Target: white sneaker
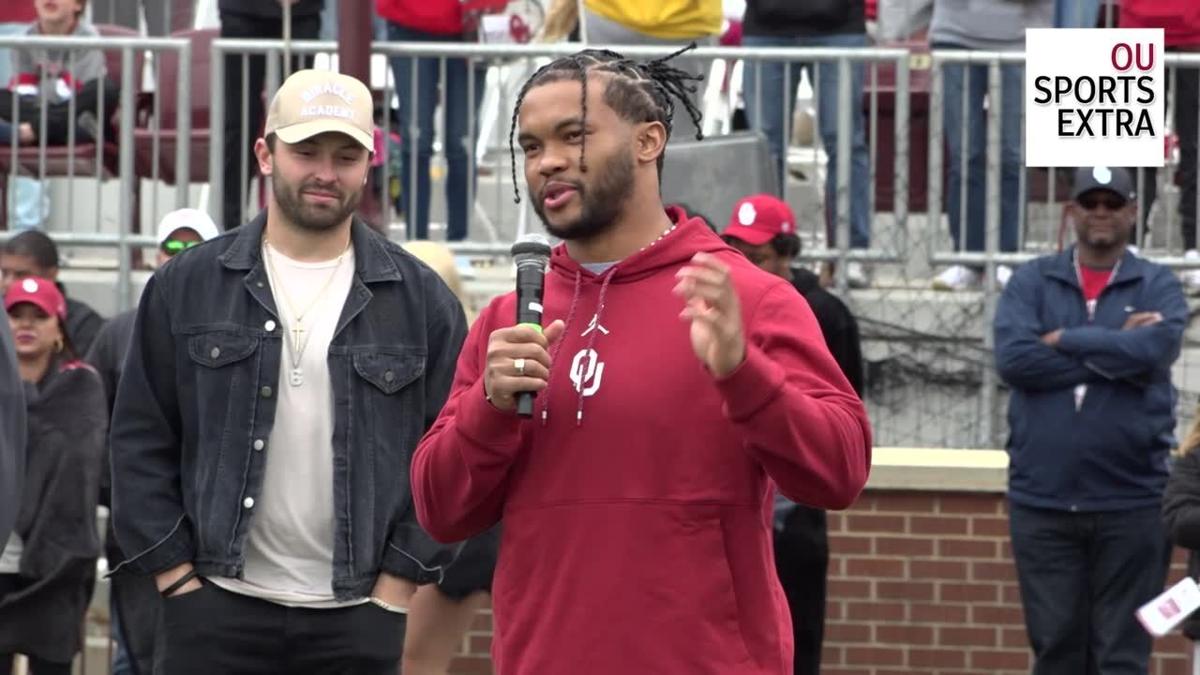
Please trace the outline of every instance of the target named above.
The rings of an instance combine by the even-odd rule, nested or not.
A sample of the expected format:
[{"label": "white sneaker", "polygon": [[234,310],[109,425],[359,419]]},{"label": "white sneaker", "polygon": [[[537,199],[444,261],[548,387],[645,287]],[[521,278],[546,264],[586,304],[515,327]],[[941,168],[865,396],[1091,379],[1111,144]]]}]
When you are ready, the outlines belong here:
[{"label": "white sneaker", "polygon": [[870,275],[865,265],[857,261],[848,262],[846,270],[848,287],[852,289],[864,289],[869,287],[871,283]]},{"label": "white sneaker", "polygon": [[[1186,269],[1181,272],[1180,276],[1182,284],[1186,293],[1190,295],[1200,295],[1200,269]],[[1185,260],[1196,260],[1200,259],[1200,251],[1193,249],[1185,252],[1184,257]]]},{"label": "white sneaker", "polygon": [[1007,265],[998,265],[996,269],[996,279],[998,284],[1001,289],[1005,288],[1013,274],[1013,269]]},{"label": "white sneaker", "polygon": [[932,286],[935,290],[948,291],[960,291],[978,287],[980,283],[980,277],[979,273],[967,267],[960,265],[953,265],[936,276],[932,282]]}]

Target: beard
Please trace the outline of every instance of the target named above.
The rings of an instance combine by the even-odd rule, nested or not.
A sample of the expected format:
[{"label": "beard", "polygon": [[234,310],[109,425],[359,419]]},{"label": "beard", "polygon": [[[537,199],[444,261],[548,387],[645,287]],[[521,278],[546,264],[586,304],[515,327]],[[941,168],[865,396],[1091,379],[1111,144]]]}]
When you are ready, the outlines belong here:
[{"label": "beard", "polygon": [[[285,183],[276,172],[271,177],[272,187],[277,205],[286,219],[302,229],[313,231],[324,231],[335,228],[346,220],[358,207],[362,198],[363,188],[348,194],[344,193],[334,185],[327,186],[311,181],[297,186]],[[308,189],[317,189],[337,195],[336,203],[326,206],[305,203],[300,192]]]},{"label": "beard", "polygon": [[530,196],[535,211],[549,234],[561,240],[584,240],[593,238],[611,229],[633,190],[634,176],[634,162],[631,149],[625,148],[605,164],[589,184],[573,183],[581,202],[579,215],[573,221],[557,224],[549,222],[544,210],[544,195]]}]

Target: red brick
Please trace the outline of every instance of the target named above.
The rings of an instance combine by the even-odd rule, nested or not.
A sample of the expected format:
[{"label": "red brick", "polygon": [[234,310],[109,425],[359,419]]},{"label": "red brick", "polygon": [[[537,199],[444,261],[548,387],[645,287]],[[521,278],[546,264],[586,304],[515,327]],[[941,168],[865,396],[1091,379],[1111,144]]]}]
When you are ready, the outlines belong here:
[{"label": "red brick", "polygon": [[876,492],[874,510],[881,512],[930,513],[935,511],[935,497],[927,493],[897,492]]},{"label": "red brick", "polygon": [[884,622],[895,621],[905,621],[907,612],[905,604],[896,602],[848,602],[846,608],[846,619],[853,621]]},{"label": "red brick", "polygon": [[968,615],[967,606],[942,603],[932,603],[928,604],[918,603],[913,603],[909,608],[910,621],[918,623],[951,624],[961,625],[967,623]]},{"label": "red brick", "polygon": [[961,668],[966,666],[965,652],[960,650],[912,648],[908,652],[907,666],[918,668],[923,672],[929,672],[935,669],[954,668]]},{"label": "red brick", "polygon": [[965,517],[949,516],[911,516],[909,524],[911,534],[952,535],[967,535],[969,528],[969,519]]},{"label": "red brick", "polygon": [[471,626],[471,630],[491,632],[492,628],[492,615],[490,611],[480,611],[476,613]]},{"label": "red brick", "polygon": [[934,549],[933,541],[927,538],[915,538],[880,536],[875,538],[875,554],[886,556],[890,555],[910,557],[927,556],[932,556]]},{"label": "red brick", "polygon": [[868,536],[859,536],[835,534],[831,533],[829,536],[829,545],[830,551],[832,556],[852,554],[870,554],[872,547],[872,538]]},{"label": "red brick", "polygon": [[934,632],[932,627],[915,625],[897,625],[879,624],[874,627],[874,642],[884,644],[895,644],[909,647],[920,645],[934,645]]},{"label": "red brick", "polygon": [[474,655],[489,655],[491,646],[491,635],[468,635],[468,653]]},{"label": "red brick", "polygon": [[968,571],[967,562],[958,561],[925,560],[910,560],[909,565],[909,578],[921,580],[925,579],[937,580],[966,581]]},{"label": "red brick", "polygon": [[854,598],[869,599],[873,597],[872,593],[871,582],[866,580],[856,580],[830,579],[827,584],[827,593],[829,597],[838,598]]},{"label": "red brick", "polygon": [[1004,625],[1023,626],[1024,618],[1020,607],[996,605],[972,605],[971,610],[971,619],[973,624],[980,625]]},{"label": "red brick", "polygon": [[843,532],[845,529],[845,514],[841,513],[827,513],[827,532],[830,534]]},{"label": "red brick", "polygon": [[1015,565],[1011,562],[973,561],[971,565],[971,572],[972,580],[979,582],[1016,582],[1017,578]]},{"label": "red brick", "polygon": [[944,626],[939,628],[937,641],[940,646],[958,646],[975,648],[980,647],[995,647],[998,641],[997,630],[993,628],[957,626]]},{"label": "red brick", "polygon": [[893,578],[906,578],[905,561],[900,559],[868,558],[847,558],[845,562],[845,576],[850,577]]},{"label": "red brick", "polygon": [[970,519],[971,523],[971,534],[977,536],[1000,537],[1010,537],[1010,532],[1009,523],[1008,519],[1001,517],[991,517],[979,516]]},{"label": "red brick", "polygon": [[906,532],[906,517],[899,515],[857,514],[847,514],[845,530],[854,533],[875,532],[892,534]]},{"label": "red brick", "polygon": [[832,643],[871,643],[871,626],[866,623],[839,623],[828,623],[825,628],[824,639]]},{"label": "red brick", "polygon": [[1005,604],[1014,605],[1020,607],[1021,605],[1020,587],[1016,584],[1003,584],[1001,587],[1001,602]]},{"label": "red brick", "polygon": [[997,558],[997,547],[995,541],[972,539],[938,539],[937,544],[938,555],[944,557],[974,558],[991,560]]},{"label": "red brick", "polygon": [[843,663],[843,656],[844,652],[843,648],[839,646],[835,646],[825,643],[822,647],[822,664],[839,664]]},{"label": "red brick", "polygon": [[1001,506],[1004,500],[1001,496],[993,495],[957,494],[953,495],[940,495],[938,499],[938,513],[997,515],[1001,514]]},{"label": "red brick", "polygon": [[843,602],[831,599],[827,599],[825,613],[826,621],[837,621],[842,620],[844,615],[843,606]]},{"label": "red brick", "polygon": [[1193,672],[1189,666],[1188,660],[1184,658],[1162,658],[1155,660],[1155,668],[1151,671],[1159,675],[1191,675]]},{"label": "red brick", "polygon": [[970,657],[971,667],[992,672],[1003,670],[1028,671],[1030,665],[1031,657],[1029,651],[1009,650],[1002,651],[984,650],[972,650]]},{"label": "red brick", "polygon": [[832,668],[822,665],[821,670],[822,675],[875,675],[874,669],[868,668]]},{"label": "red brick", "polygon": [[1005,648],[1020,649],[1027,649],[1030,647],[1027,634],[1024,628],[1002,628],[1001,646]]},{"label": "red brick", "polygon": [[994,584],[949,583],[939,583],[938,599],[942,602],[995,603],[998,599],[998,586]]},{"label": "red brick", "polygon": [[904,651],[899,648],[891,648],[860,646],[846,649],[843,662],[849,665],[864,665],[899,666],[904,664]]},{"label": "red brick", "polygon": [[933,582],[920,582],[902,581],[898,582],[886,581],[878,581],[876,587],[877,596],[882,599],[889,599],[923,601],[930,602],[934,600],[935,588]]}]

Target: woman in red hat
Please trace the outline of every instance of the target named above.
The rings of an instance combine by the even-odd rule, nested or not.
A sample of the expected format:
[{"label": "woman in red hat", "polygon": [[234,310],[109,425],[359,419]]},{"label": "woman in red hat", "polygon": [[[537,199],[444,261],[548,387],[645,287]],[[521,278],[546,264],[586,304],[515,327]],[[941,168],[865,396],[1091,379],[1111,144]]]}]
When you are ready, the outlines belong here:
[{"label": "woman in red hat", "polygon": [[70,675],[72,661],[82,646],[82,623],[90,598],[100,546],[95,520],[107,422],[106,398],[98,374],[76,358],[65,332],[66,300],[52,281],[31,276],[11,284],[3,299],[13,336],[21,379],[25,382],[28,429],[25,487],[13,534],[0,547],[0,673],[10,672],[13,654],[20,653],[29,657],[32,675]]}]

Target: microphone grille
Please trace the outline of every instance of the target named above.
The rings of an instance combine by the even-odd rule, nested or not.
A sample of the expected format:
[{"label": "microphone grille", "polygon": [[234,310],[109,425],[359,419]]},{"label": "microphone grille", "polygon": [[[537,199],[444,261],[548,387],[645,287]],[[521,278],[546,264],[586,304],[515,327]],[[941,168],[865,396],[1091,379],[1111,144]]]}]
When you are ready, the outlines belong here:
[{"label": "microphone grille", "polygon": [[539,233],[528,233],[518,239],[511,248],[511,254],[515,259],[533,256],[549,258],[551,252],[551,247],[548,239],[543,235]]}]

